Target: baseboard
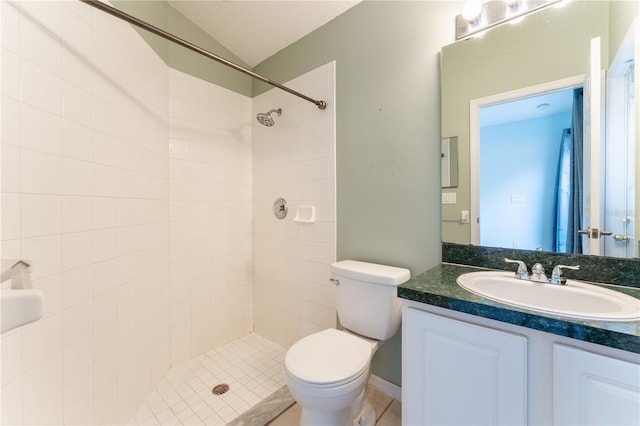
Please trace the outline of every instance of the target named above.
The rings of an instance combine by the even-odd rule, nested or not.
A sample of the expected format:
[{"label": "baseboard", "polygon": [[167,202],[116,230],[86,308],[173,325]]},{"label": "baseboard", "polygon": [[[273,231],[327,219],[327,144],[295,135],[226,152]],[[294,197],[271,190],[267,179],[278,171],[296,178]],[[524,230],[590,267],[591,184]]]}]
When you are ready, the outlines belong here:
[{"label": "baseboard", "polygon": [[369,383],[378,389],[397,400],[401,402],[402,391],[401,387],[396,385],[377,376],[372,374],[369,379]]}]

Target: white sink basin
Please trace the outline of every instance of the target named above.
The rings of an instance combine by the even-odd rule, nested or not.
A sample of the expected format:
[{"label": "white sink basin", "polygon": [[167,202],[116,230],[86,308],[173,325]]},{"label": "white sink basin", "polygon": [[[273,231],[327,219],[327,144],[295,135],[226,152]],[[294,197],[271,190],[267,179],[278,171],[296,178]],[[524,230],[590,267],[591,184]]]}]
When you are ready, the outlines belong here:
[{"label": "white sink basin", "polygon": [[567,280],[567,285],[557,285],[516,279],[513,272],[486,271],[469,273],[458,276],[457,283],[463,288],[482,297],[510,305],[536,311],[574,318],[607,321],[633,321],[640,320],[640,300],[626,294],[601,287],[573,280]]},{"label": "white sink basin", "polygon": [[0,323],[1,327],[1,333],[37,320],[41,318],[43,314],[44,302],[44,296],[42,290],[32,289],[0,289],[1,313]]}]

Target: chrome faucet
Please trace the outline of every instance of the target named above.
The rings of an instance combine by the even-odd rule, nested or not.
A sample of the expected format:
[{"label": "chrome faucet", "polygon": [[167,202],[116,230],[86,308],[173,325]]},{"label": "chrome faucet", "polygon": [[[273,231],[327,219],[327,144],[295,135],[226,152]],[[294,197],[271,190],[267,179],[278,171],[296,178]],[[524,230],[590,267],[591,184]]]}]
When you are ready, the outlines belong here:
[{"label": "chrome faucet", "polygon": [[516,270],[515,277],[518,279],[527,280],[531,279],[530,278],[527,267],[524,262],[519,260],[512,260],[504,257],[504,261],[508,263],[517,263],[518,265],[517,272]]},{"label": "chrome faucet", "polygon": [[546,277],[544,268],[541,263],[535,263],[533,267],[532,268],[532,274],[531,281],[546,283],[550,280]]},{"label": "chrome faucet", "polygon": [[504,258],[504,261],[508,263],[517,263],[518,267],[515,274],[515,278],[524,280],[528,280],[536,282],[562,285],[566,285],[566,278],[562,277],[562,269],[580,270],[578,265],[574,266],[560,265],[556,265],[553,269],[550,279],[545,274],[545,270],[541,263],[535,263],[532,268],[531,274],[530,275],[523,261]]},{"label": "chrome faucet", "polygon": [[566,278],[562,277],[562,269],[579,270],[581,266],[577,265],[573,266],[560,265],[556,265],[552,271],[551,277],[548,282],[552,284],[565,285],[566,283]]}]

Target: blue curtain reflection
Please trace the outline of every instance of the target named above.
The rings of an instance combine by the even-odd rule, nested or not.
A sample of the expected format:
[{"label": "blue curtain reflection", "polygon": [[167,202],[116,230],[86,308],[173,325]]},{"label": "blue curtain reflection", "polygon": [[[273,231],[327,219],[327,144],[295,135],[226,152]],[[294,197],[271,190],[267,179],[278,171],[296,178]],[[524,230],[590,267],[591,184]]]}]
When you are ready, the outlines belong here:
[{"label": "blue curtain reflection", "polygon": [[581,237],[577,232],[582,226],[583,196],[583,89],[574,89],[571,129],[564,129],[562,135],[556,187],[556,214],[554,230],[555,251],[567,253],[582,253],[582,242]]}]

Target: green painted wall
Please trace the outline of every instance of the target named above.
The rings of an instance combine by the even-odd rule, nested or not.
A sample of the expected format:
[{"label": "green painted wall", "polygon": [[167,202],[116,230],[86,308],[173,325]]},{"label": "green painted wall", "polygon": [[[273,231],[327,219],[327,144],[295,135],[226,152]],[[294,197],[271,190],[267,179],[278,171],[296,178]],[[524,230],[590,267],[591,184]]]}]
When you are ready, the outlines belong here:
[{"label": "green painted wall", "polygon": [[[602,63],[607,67],[609,54],[609,8],[611,1],[573,1],[561,9],[549,8],[531,15],[517,25],[502,25],[490,31],[482,38],[458,42],[444,47],[442,57],[442,131],[443,137],[458,136],[459,186],[457,190],[457,205],[443,205],[442,214],[444,218],[459,217],[459,211],[470,209],[469,104],[470,100],[586,73],[590,38],[602,37]],[[470,225],[449,221],[442,224],[443,241],[466,244],[470,242]]]},{"label": "green painted wall", "polygon": [[633,20],[640,15],[640,1],[636,0],[625,0],[621,1],[610,1],[609,27],[610,31],[609,56],[609,63],[611,63]]},{"label": "green painted wall", "polygon": [[[166,40],[145,30],[134,27],[166,63],[173,68],[247,96],[251,96],[252,90],[252,78],[187,49]],[[222,57],[246,68],[250,68],[234,54],[194,24],[164,0],[143,1],[139,0],[112,0],[113,6],[123,11]]]},{"label": "green painted wall", "polygon": [[[389,264],[409,268],[414,276],[439,263],[441,258],[440,211],[440,105],[439,56],[440,48],[454,40],[454,18],[461,8],[461,2],[440,1],[365,1],[257,66],[254,70],[277,81],[286,81],[332,60],[336,60],[337,126],[337,254],[339,260],[352,259]],[[373,362],[373,373],[398,385],[401,380],[401,342],[399,333],[378,351]],[[254,96],[269,88],[263,84],[254,84]]]}]

